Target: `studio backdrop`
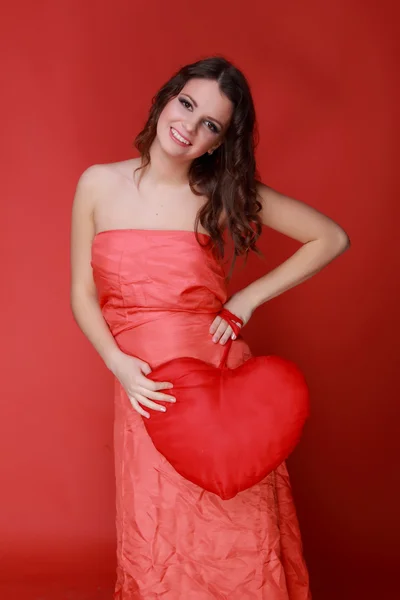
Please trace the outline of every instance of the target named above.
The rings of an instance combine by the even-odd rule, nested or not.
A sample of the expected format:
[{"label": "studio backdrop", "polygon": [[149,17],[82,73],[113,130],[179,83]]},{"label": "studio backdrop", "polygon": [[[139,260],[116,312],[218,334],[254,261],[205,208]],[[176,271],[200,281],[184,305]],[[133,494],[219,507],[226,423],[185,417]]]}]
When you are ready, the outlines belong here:
[{"label": "studio backdrop", "polygon": [[[399,525],[393,459],[397,446],[398,377],[395,372],[399,332],[397,288],[399,266],[397,182],[395,176],[396,124],[394,18],[389,1],[377,3],[352,0],[285,2],[206,0],[198,4],[158,0],[152,2],[88,0],[17,0],[2,7],[0,56],[2,77],[1,108],[1,412],[0,421],[1,499],[0,522],[0,597],[42,600],[111,598],[115,565],[112,377],[74,322],[69,305],[69,237],[71,205],[78,177],[89,165],[132,158],[132,142],[145,120],[152,96],[174,71],[184,64],[212,54],[222,54],[242,68],[252,85],[260,129],[259,166],[263,181],[280,192],[307,202],[339,222],[351,237],[352,248],[313,279],[259,308],[244,331],[255,353],[276,353],[297,362],[307,377],[311,391],[312,413],[301,442],[288,462],[315,600],[346,600],[396,597],[391,578],[398,555]],[[297,243],[266,230],[259,245],[265,258],[252,257],[245,269],[239,264],[232,285],[232,291],[266,272],[297,250]]]}]

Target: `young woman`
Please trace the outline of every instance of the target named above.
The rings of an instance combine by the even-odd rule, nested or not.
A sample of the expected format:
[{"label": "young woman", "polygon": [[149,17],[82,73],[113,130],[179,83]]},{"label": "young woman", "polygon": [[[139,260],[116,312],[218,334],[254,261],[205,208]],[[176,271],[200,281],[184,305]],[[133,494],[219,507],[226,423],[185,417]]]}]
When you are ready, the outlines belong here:
[{"label": "young woman", "polygon": [[[147,123],[135,142],[141,158],[87,168],[78,181],[72,216],[72,307],[77,323],[115,376],[115,459],[117,490],[117,541],[118,574],[114,599],[219,600],[305,600],[311,597],[287,471],[284,463],[257,485],[226,501],[182,478],[156,450],[146,432],[143,419],[165,408],[158,401],[175,402],[170,382],[154,382],[148,377],[154,367],[173,358],[192,356],[217,365],[233,330],[218,314],[224,306],[247,323],[256,307],[314,275],[349,247],[349,239],[341,227],[311,207],[279,193],[258,181],[254,155],[255,112],[250,91],[243,74],[223,58],[209,58],[184,67],[163,86],[154,98]],[[300,249],[282,264],[228,299],[222,262],[225,235],[231,239],[237,257],[255,250],[263,224],[303,243]],[[240,336],[232,345],[227,366],[234,368],[250,357],[249,348]]]}]

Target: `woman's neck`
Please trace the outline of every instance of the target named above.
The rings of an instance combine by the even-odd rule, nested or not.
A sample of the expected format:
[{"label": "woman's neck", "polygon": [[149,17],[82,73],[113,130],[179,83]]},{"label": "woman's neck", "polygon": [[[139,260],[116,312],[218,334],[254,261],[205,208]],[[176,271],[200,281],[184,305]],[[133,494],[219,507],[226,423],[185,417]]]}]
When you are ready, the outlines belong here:
[{"label": "woman's neck", "polygon": [[180,187],[188,185],[188,175],[190,167],[190,163],[186,162],[182,162],[167,155],[161,147],[156,138],[150,149],[150,164],[144,170],[143,175],[149,183],[155,186],[163,186]]}]

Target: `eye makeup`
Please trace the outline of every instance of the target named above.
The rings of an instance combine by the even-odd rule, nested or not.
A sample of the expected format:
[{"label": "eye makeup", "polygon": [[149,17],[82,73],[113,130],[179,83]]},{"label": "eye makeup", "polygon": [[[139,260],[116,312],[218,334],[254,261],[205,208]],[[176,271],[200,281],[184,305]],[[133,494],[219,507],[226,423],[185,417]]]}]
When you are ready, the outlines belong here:
[{"label": "eye makeup", "polygon": [[[183,96],[179,96],[178,99],[181,104],[186,108],[189,110],[194,108],[193,107],[193,106],[197,108],[198,106],[196,102],[190,97],[188,95],[189,100]],[[205,122],[206,126],[212,133],[219,134],[220,130],[217,125],[216,126],[212,119],[206,118],[204,122]],[[220,126],[222,130],[222,125],[220,125]]]}]

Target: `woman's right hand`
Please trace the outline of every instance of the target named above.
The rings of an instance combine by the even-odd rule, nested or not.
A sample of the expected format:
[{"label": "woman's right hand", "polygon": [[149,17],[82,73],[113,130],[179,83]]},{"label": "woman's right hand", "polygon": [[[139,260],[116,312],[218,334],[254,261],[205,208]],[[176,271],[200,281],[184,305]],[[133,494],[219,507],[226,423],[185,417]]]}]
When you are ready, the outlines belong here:
[{"label": "woman's right hand", "polygon": [[168,382],[155,382],[147,377],[151,372],[150,366],[145,362],[137,358],[121,352],[119,352],[111,370],[124,388],[133,407],[138,413],[144,417],[149,418],[150,414],[143,407],[158,411],[165,412],[166,408],[162,405],[158,404],[157,401],[174,402],[177,400],[172,396],[159,391],[170,389],[174,386]]}]

